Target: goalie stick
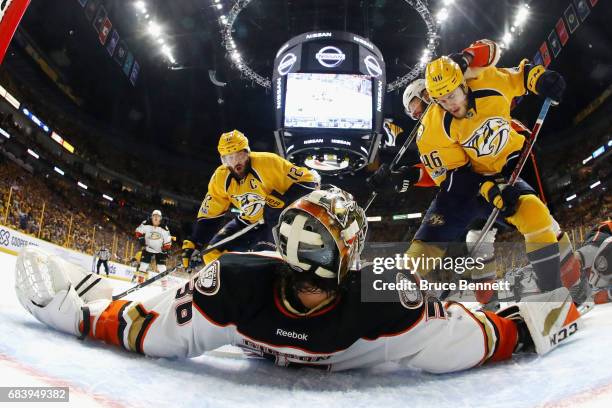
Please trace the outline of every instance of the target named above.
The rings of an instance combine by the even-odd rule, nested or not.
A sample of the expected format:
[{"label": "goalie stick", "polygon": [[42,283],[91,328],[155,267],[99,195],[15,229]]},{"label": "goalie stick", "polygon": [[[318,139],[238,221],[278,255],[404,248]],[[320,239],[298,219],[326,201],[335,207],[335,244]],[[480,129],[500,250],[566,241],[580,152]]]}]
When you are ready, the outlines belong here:
[{"label": "goalie stick", "polygon": [[[233,234],[210,246],[201,252],[201,256],[206,254],[239,237],[258,226],[264,223],[263,219],[255,223],[249,225]],[[155,276],[129,289],[116,295],[113,295],[112,300],[117,300],[122,298],[133,292],[149,285],[177,270],[179,267],[174,267],[158,274]]]}]

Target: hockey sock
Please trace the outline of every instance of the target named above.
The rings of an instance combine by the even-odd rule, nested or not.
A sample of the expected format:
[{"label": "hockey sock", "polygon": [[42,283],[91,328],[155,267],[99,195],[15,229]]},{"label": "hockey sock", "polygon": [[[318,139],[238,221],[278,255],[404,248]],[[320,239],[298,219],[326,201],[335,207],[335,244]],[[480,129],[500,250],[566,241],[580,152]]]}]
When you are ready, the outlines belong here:
[{"label": "hockey sock", "polygon": [[524,235],[527,255],[529,260],[532,265],[538,281],[538,287],[543,291],[550,291],[561,287],[560,270],[560,253],[559,244],[553,226],[554,222],[545,204],[536,195],[524,195],[519,198],[519,202],[516,213],[506,219],[515,226]]}]

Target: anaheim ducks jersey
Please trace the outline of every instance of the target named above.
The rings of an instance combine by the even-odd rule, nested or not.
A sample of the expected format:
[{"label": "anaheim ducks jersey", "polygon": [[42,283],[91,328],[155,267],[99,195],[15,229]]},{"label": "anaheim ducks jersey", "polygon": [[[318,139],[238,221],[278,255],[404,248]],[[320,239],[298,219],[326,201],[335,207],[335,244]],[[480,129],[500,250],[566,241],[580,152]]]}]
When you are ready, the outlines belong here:
[{"label": "anaheim ducks jersey", "polygon": [[[228,344],[237,346],[249,355],[267,359],[283,367],[315,367],[332,371],[369,367],[391,361],[435,373],[456,371],[479,365],[493,356],[494,360],[509,358],[516,343],[516,337],[505,341],[508,332],[495,327],[484,312],[470,312],[458,303],[445,305],[417,288],[387,287],[382,299],[365,298],[359,273],[349,280],[340,294],[308,312],[297,313],[290,304],[280,277],[287,265],[274,253],[232,253],[224,255],[198,272],[184,286],[163,292],[140,302],[131,302],[123,299],[114,301],[104,309],[91,307],[89,336],[154,357],[194,357]],[[375,275],[370,268],[360,271],[377,283],[394,284],[416,280],[397,271]],[[370,292],[382,293],[372,288]],[[504,349],[505,357],[499,353]]]},{"label": "anaheim ducks jersey", "polygon": [[250,152],[250,169],[246,176],[239,181],[225,165],[219,166],[214,173],[208,185],[208,191],[202,203],[198,213],[198,219],[215,218],[224,215],[232,204],[241,211],[240,218],[250,223],[254,223],[262,219],[265,203],[274,208],[282,208],[286,204],[279,199],[295,183],[315,183],[315,176],[307,168],[296,166],[276,154],[264,152]]},{"label": "anaheim ducks jersey", "polygon": [[145,241],[145,248],[148,253],[160,253],[171,245],[172,238],[167,226],[163,224],[159,226],[153,226],[149,219],[141,223],[136,230],[136,237],[144,237]]},{"label": "anaheim ducks jersey", "polygon": [[417,144],[421,160],[435,183],[439,185],[445,180],[447,172],[470,163],[475,172],[487,175],[500,173],[509,157],[522,148],[525,138],[514,130],[511,125],[510,109],[513,98],[526,94],[525,84],[527,75],[526,68],[527,60],[523,60],[519,66],[514,68],[503,68],[489,67],[482,70],[477,77],[466,81],[469,88],[468,101],[468,111],[465,118],[457,119],[436,104],[432,104],[431,108],[427,111],[417,132]]}]

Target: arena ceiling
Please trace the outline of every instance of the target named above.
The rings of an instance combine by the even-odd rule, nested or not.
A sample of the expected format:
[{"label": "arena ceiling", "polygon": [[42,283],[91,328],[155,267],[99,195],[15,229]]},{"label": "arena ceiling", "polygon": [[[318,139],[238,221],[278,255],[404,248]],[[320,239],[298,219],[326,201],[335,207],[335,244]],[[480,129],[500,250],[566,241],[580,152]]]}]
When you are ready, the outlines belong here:
[{"label": "arena ceiling", "polygon": [[[132,0],[103,0],[113,25],[141,65],[140,75],[134,87],[98,40],[98,36],[77,0],[48,1],[33,0],[20,27],[41,49],[64,80],[84,102],[80,109],[143,143],[153,144],[182,154],[216,159],[215,145],[220,132],[234,128],[243,129],[256,149],[272,149],[273,122],[271,95],[263,88],[245,79],[232,67],[221,44],[220,16],[227,12],[233,3],[221,0],[219,9],[215,0],[145,0],[148,12],[161,26],[177,63],[172,66],[161,54],[160,47],[150,39],[142,19],[136,11]],[[275,52],[287,39],[305,31],[334,29],[350,31],[369,38],[382,50],[390,79],[403,75],[419,60],[426,38],[425,26],[418,14],[403,0],[253,0],[239,16],[234,26],[234,37],[243,57],[256,72],[269,77]],[[575,33],[551,67],[562,72],[567,77],[569,85],[566,102],[551,114],[558,119],[544,132],[550,134],[569,126],[572,117],[612,82],[611,6],[602,1]],[[438,54],[453,52],[480,38],[501,39],[520,1],[456,0],[451,7],[451,16],[441,27]],[[514,66],[524,57],[532,58],[570,1],[529,1],[532,13],[522,34],[513,42],[501,61],[501,65]],[[386,111],[401,124],[410,127],[412,123],[402,114],[401,97],[397,92],[387,96]],[[539,102],[531,99],[520,106],[516,114],[531,123]],[[443,6],[444,0],[430,0],[429,5],[433,12]],[[214,85],[209,75],[212,71],[216,81],[228,83],[223,87]]]}]

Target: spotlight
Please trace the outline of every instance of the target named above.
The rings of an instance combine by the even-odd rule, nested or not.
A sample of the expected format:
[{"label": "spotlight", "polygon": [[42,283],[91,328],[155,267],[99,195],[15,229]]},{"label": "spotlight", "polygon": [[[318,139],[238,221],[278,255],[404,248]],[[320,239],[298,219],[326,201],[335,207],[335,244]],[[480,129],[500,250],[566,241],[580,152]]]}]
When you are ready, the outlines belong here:
[{"label": "spotlight", "polygon": [[515,17],[514,25],[517,26],[522,26],[525,22],[527,19],[529,15],[529,8],[528,6],[524,4],[524,5],[520,6],[518,11]]},{"label": "spotlight", "polygon": [[447,8],[443,8],[437,13],[436,18],[439,24],[440,23],[444,22],[448,17],[449,15],[449,12]]},{"label": "spotlight", "polygon": [[161,26],[157,23],[153,21],[151,21],[149,22],[148,31],[152,36],[157,37],[161,35],[162,31],[162,30]]},{"label": "spotlight", "polygon": [[134,7],[139,11],[143,13],[147,12],[146,11],[146,5],[144,1],[139,1],[141,0],[134,2]]},{"label": "spotlight", "polygon": [[510,43],[511,43],[513,38],[512,37],[511,33],[507,32],[504,35],[502,40],[506,47],[508,47]]}]

